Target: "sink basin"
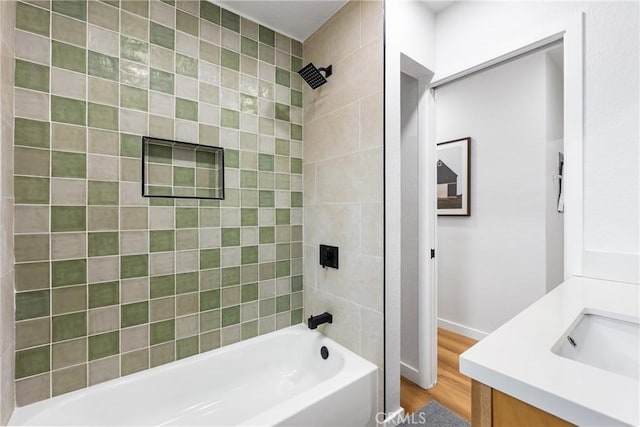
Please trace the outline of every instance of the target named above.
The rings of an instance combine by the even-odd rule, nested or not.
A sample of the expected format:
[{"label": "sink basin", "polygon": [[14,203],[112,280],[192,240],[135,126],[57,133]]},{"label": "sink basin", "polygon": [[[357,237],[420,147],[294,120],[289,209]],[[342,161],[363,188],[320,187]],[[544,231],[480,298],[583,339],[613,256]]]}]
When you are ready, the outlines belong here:
[{"label": "sink basin", "polygon": [[616,318],[613,314],[596,313],[585,311],[574,323],[574,327],[564,336],[560,338],[552,350],[557,355],[621,375],[639,380],[640,368],[640,324],[638,319],[629,320]]}]

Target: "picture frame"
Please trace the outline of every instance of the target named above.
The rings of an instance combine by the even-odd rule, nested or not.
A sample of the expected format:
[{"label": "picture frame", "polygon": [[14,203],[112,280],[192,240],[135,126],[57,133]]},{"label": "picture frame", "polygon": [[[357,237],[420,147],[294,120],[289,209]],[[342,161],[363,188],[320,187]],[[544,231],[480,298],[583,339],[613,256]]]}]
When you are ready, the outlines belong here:
[{"label": "picture frame", "polygon": [[457,139],[443,142],[437,144],[436,152],[437,182],[437,212],[438,216],[470,216],[470,199],[471,181],[470,177],[471,141],[470,137]]}]

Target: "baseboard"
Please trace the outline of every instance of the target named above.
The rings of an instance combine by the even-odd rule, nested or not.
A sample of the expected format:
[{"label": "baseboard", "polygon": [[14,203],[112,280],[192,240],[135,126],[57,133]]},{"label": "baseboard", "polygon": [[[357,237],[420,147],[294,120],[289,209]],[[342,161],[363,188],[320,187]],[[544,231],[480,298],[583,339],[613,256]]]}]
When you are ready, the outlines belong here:
[{"label": "baseboard", "polygon": [[404,412],[405,414],[404,408],[400,407],[398,409],[392,412],[388,413],[381,424],[377,419],[379,427],[395,427],[404,421]]},{"label": "baseboard", "polygon": [[592,278],[615,281],[640,284],[640,254],[628,253],[620,253],[593,251],[583,251],[583,267],[582,276]]},{"label": "baseboard", "polygon": [[400,366],[401,364],[401,376],[405,377],[406,378],[415,383],[419,383],[418,378],[419,371],[415,368],[401,361]]},{"label": "baseboard", "polygon": [[450,321],[438,317],[438,327],[464,336],[470,338],[477,340],[481,340],[486,337],[489,333],[463,325]]}]

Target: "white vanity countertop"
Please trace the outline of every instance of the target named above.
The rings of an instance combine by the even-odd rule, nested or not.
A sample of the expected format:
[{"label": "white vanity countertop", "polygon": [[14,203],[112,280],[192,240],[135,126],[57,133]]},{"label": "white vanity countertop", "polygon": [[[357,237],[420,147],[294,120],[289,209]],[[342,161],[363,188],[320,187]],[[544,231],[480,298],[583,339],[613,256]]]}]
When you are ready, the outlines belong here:
[{"label": "white vanity countertop", "polygon": [[632,378],[616,374],[565,358],[553,353],[552,348],[560,339],[564,339],[576,320],[585,309],[614,313],[630,319],[638,319],[640,315],[640,285],[576,277],[572,277],[508,322],[460,356],[460,371],[469,377],[575,424],[583,426],[640,425],[640,382]]}]

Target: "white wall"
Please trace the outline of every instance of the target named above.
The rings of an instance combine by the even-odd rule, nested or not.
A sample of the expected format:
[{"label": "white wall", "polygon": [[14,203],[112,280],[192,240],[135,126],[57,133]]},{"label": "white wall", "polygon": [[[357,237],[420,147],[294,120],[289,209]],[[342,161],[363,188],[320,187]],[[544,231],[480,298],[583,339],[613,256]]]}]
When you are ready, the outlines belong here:
[{"label": "white wall", "polygon": [[418,83],[416,79],[403,73],[401,79],[401,175],[402,185],[401,236],[402,240],[401,261],[402,265],[401,278],[401,362],[407,369],[401,368],[402,375],[412,380],[411,370],[418,370],[418,307],[418,226],[418,120],[417,112],[418,100]]},{"label": "white wall", "polygon": [[387,413],[393,413],[400,410],[401,285],[401,149],[400,145],[401,131],[400,90],[401,54],[405,54],[428,69],[435,71],[435,20],[432,13],[423,2],[407,0],[390,0],[385,2],[385,143],[384,151],[385,155],[385,308],[385,406]]},{"label": "white wall", "polygon": [[475,331],[491,332],[542,296],[546,290],[546,240],[545,236],[547,199],[546,162],[546,53],[540,52],[441,87],[436,91],[437,111],[437,142],[471,136],[471,215],[467,217],[438,216],[438,313],[447,328],[458,324],[467,328],[466,334],[474,336]]},{"label": "white wall", "polygon": [[602,262],[607,253],[615,253],[635,264],[621,262],[632,273],[634,269],[637,277],[640,234],[640,184],[638,163],[640,132],[638,124],[639,110],[640,40],[638,2],[460,2],[439,14],[436,23],[436,50],[437,78],[448,76],[528,44],[542,37],[581,11],[585,11],[585,41],[584,180],[584,270],[590,274],[607,275],[601,270],[612,262]]}]

